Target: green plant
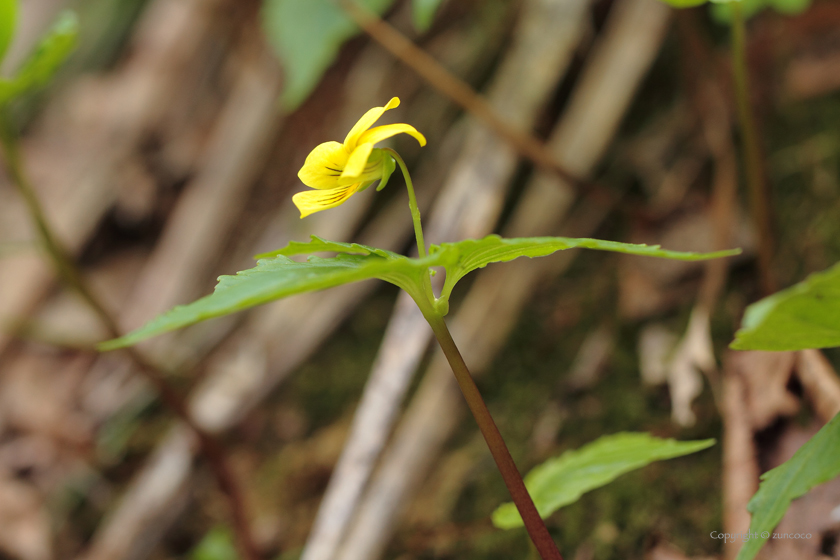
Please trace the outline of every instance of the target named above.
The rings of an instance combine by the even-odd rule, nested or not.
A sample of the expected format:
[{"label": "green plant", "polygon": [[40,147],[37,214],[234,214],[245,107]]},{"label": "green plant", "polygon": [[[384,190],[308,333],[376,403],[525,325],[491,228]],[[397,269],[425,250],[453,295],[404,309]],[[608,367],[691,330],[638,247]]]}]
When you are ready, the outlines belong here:
[{"label": "green plant", "polygon": [[[303,216],[339,205],[355,193],[378,181],[382,187],[398,164],[404,176],[417,244],[418,258],[411,258],[388,251],[353,243],[338,243],[314,237],[307,243],[293,242],[279,250],[261,255],[256,267],[231,276],[222,276],[214,293],[190,304],[177,307],[124,337],[101,344],[101,351],[129,346],[149,337],[299,293],[319,290],[365,279],[376,278],[397,285],[411,296],[434,332],[502,475],[531,538],[543,559],[561,558],[451,335],[444,319],[449,309],[449,298],[457,282],[470,272],[494,263],[511,261],[520,257],[542,257],[564,249],[583,248],[682,260],[698,260],[735,255],[739,250],[701,254],[663,250],[657,246],[635,245],[600,240],[547,237],[505,239],[494,235],[480,239],[426,246],[412,181],[407,168],[399,154],[389,148],[378,150],[374,144],[397,133],[408,133],[424,144],[426,139],[410,125],[398,124],[370,128],[388,109],[399,105],[395,97],[385,106],[371,109],[355,125],[343,143],[328,142],[315,147],[298,175],[313,190],[300,193],[293,198]],[[445,270],[445,280],[438,296],[434,292],[431,279],[436,267]],[[331,251],[337,256],[322,258],[312,254]],[[304,263],[292,259],[296,255],[310,255]]]}]

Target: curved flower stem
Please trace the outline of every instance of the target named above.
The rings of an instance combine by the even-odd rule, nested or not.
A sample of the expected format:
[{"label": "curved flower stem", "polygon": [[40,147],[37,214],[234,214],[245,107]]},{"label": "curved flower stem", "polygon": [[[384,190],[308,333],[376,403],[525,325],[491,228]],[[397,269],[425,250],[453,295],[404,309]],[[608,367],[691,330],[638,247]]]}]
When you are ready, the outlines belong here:
[{"label": "curved flower stem", "polygon": [[[113,339],[121,335],[117,321],[90,288],[84,279],[70,254],[58,240],[48,221],[35,191],[24,169],[18,141],[3,107],[0,107],[0,142],[12,182],[23,199],[34,222],[41,242],[54,265],[61,279],[75,291],[95,313],[104,325]],[[158,393],[162,401],[196,435],[201,452],[207,460],[221,490],[229,502],[234,529],[243,557],[248,560],[257,560],[260,556],[251,536],[242,493],[228,464],[223,447],[214,436],[206,432],[194,423],[181,396],[173,390],[159,369],[150,363],[139,352],[129,347],[126,352]]]},{"label": "curved flower stem", "polygon": [[409,198],[409,204],[411,212],[417,244],[419,257],[423,258],[427,255],[426,251],[420,213],[415,194],[413,183],[404,161],[396,151],[390,148],[384,148],[384,151],[388,152],[395,160],[400,167],[405,180]]},{"label": "curved flower stem", "polygon": [[[419,257],[423,259],[427,255],[422,227],[421,218],[412,181],[406,165],[404,161],[396,151],[390,148],[384,148],[395,160],[399,165],[405,180],[409,199],[409,203],[417,244]],[[432,287],[430,278],[427,274],[424,278],[424,290],[430,304],[434,305],[436,300]]]},{"label": "curved flower stem", "polygon": [[732,8],[731,41],[733,75],[738,117],[741,133],[741,139],[746,180],[750,199],[752,219],[758,239],[758,261],[761,287],[765,295],[777,291],[772,275],[771,265],[773,254],[772,230],[770,219],[770,212],[760,146],[754,117],[750,103],[749,73],[746,61],[745,26],[741,3],[736,1],[729,4]]},{"label": "curved flower stem", "polygon": [[542,560],[563,560],[543,521],[539,514],[504,441],[453,339],[443,318],[439,314],[427,313],[426,317],[452,369],[460,388],[489,448],[514,502],[523,520],[527,531]]}]

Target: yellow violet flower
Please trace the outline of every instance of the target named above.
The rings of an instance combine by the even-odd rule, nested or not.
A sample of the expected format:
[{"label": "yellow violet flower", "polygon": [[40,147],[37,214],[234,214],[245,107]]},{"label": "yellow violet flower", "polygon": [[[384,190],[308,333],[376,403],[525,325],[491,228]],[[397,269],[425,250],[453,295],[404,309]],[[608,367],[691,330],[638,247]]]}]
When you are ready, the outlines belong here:
[{"label": "yellow violet flower", "polygon": [[381,181],[377,191],[383,187],[396,167],[393,158],[382,149],[374,148],[374,144],[401,133],[406,133],[418,140],[421,146],[425,146],[427,139],[412,126],[401,123],[386,125],[370,128],[386,111],[398,107],[401,100],[394,96],[384,107],[375,107],[366,112],[352,128],[346,137],[343,144],[333,141],[322,143],[310,152],[297,176],[304,184],[316,190],[300,192],[293,196],[293,201],[300,211],[303,218],[313,213],[341,205],[353,194],[365,189],[376,180]]}]

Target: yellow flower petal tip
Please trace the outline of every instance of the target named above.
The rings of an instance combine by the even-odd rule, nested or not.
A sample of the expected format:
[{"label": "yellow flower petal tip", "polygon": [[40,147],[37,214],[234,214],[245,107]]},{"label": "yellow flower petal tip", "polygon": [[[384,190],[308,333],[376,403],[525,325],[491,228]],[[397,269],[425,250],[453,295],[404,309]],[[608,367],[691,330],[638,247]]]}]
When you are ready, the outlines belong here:
[{"label": "yellow flower petal tip", "polygon": [[366,112],[351,129],[343,143],[333,141],[322,143],[310,152],[297,175],[305,185],[323,192],[306,191],[293,195],[293,201],[301,212],[301,219],[315,212],[340,205],[363,185],[367,185],[390,174],[389,157],[380,149],[373,148],[375,144],[398,134],[405,133],[416,139],[421,147],[426,145],[426,138],[410,124],[398,123],[371,128],[386,111],[398,107],[400,103],[399,97],[392,97],[384,107],[375,107]]},{"label": "yellow flower petal tip", "polygon": [[336,207],[342,204],[360,188],[361,184],[355,184],[331,189],[305,191],[297,193],[292,197],[293,202],[300,212],[302,219],[314,213],[324,210]]}]

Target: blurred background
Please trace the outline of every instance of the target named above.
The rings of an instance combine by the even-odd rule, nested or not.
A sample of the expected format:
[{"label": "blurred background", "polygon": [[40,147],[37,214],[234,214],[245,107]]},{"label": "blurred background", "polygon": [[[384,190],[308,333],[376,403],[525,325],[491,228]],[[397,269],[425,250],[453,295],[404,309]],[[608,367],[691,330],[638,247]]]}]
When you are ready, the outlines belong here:
[{"label": "blurred background", "polygon": [[[448,321],[521,471],[606,434],[637,430],[680,439],[718,438],[712,449],[630,473],[548,518],[548,525],[566,559],[729,558],[738,550],[709,534],[748,531],[746,507],[762,472],[784,461],[831,416],[819,399],[837,384],[838,351],[764,354],[726,351],[747,304],[840,261],[840,3],[820,0],[809,6],[751,6],[747,50],[772,230],[756,235],[743,179],[725,12],[701,7],[678,12],[655,0],[451,0],[442,2],[426,30],[419,31],[409,1],[378,2],[384,20],[319,2],[227,0],[24,0],[17,36],[2,71],[15,69],[62,8],[79,13],[79,48],[50,87],[13,105],[26,168],[62,243],[76,256],[87,281],[126,332],[162,312],[212,291],[217,276],[252,267],[252,256],[313,235],[411,253],[413,240],[405,190],[398,176],[380,194],[369,189],[339,208],[300,220],[290,196],[304,188],[295,175],[309,151],[322,141],[340,140],[365,111],[398,95],[403,103],[381,121],[411,123],[429,139],[425,149],[408,137],[392,140],[411,168],[430,243],[490,234],[593,237],[699,251],[741,246],[742,256],[704,265],[572,250],[546,259],[494,265],[471,276],[455,292]],[[526,532],[494,529],[488,515],[510,498],[422,319],[392,285],[368,282],[292,298],[145,342],[138,348],[183,398],[194,424],[217,436],[235,488],[219,489],[217,465],[123,352],[98,355],[91,346],[109,335],[95,314],[59,280],[39,246],[29,214],[3,171],[0,190],[0,557],[19,560],[180,558],[204,560],[243,558],[242,526],[258,558],[317,560],[524,558],[529,554]],[[763,558],[840,558],[840,484],[830,483],[793,504],[779,531],[811,533],[813,538],[768,545]],[[315,29],[332,37],[326,47],[306,44]]]}]

